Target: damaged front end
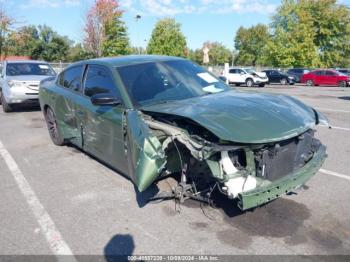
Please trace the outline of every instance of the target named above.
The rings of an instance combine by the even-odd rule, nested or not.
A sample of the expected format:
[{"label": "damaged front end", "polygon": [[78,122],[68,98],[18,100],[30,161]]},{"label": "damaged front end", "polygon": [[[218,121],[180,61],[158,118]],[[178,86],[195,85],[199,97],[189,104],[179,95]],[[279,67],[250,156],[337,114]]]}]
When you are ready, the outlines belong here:
[{"label": "damaged front end", "polygon": [[314,132],[311,128],[296,136],[276,142],[256,144],[239,143],[223,140],[192,120],[184,117],[173,115],[151,112],[129,111],[126,116],[125,134],[126,138],[125,150],[128,155],[130,176],[140,191],[143,191],[157,179],[172,174],[182,174],[178,186],[174,188],[170,195],[183,201],[189,198],[209,202],[213,191],[217,190],[231,199],[236,199],[240,209],[246,210],[266,203],[301,186],[313,176],[321,166],[326,156],[325,147],[314,136]]}]

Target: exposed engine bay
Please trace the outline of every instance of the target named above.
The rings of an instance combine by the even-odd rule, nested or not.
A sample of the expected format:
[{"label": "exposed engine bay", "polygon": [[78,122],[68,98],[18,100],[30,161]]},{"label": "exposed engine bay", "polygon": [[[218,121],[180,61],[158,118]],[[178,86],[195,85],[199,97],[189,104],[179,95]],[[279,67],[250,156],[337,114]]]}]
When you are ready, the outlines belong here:
[{"label": "exposed engine bay", "polygon": [[[181,178],[177,186],[170,192],[161,194],[153,198],[177,198],[182,202],[189,198],[210,203],[212,191],[217,190],[231,199],[241,199],[237,205],[242,209],[248,209],[243,205],[242,194],[267,187],[277,181],[281,180],[303,168],[314,156],[321,146],[321,142],[314,137],[315,130],[310,129],[295,137],[273,143],[257,144],[241,144],[228,141],[223,141],[202,126],[189,119],[173,115],[149,112],[143,112],[143,118],[153,135],[157,137],[161,145],[165,161],[160,173],[160,177],[178,173]],[[260,202],[264,203],[280,196],[279,193]],[[288,189],[281,193],[288,193]],[[280,192],[280,186],[276,187]]]}]

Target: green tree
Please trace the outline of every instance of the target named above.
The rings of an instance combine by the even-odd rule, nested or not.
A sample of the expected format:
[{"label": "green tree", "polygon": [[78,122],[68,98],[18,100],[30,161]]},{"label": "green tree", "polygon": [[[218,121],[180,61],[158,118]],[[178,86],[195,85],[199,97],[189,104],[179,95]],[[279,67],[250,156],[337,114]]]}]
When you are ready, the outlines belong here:
[{"label": "green tree", "polygon": [[90,53],[93,53],[95,57],[106,56],[112,56],[129,54],[131,51],[129,44],[129,40],[125,23],[121,20],[123,12],[120,8],[119,0],[96,0],[89,10],[86,16],[86,21],[84,29],[85,33],[84,44],[85,49]]},{"label": "green tree", "polygon": [[166,18],[158,21],[152,33],[151,38],[148,44],[147,49],[148,54],[152,54],[165,55],[175,56],[186,57],[187,50],[187,46],[186,39],[181,30],[181,25],[175,21],[175,19],[170,18]]},{"label": "green tree", "polygon": [[259,64],[264,64],[264,53],[266,49],[267,43],[270,37],[267,26],[262,24],[258,24],[249,28],[240,27],[237,32],[235,38],[235,49],[239,52],[236,58],[235,64],[246,65],[251,65],[255,66]]},{"label": "green tree", "polygon": [[114,19],[113,19],[105,25],[105,36],[104,40],[102,44],[102,56],[109,56],[126,55],[131,52],[131,48],[129,44],[129,41],[126,24],[121,20],[121,14],[117,14]]},{"label": "green tree", "polygon": [[189,50],[188,58],[194,62],[201,65],[203,62],[203,53],[202,49],[198,49],[192,50],[193,49]]},{"label": "green tree", "polygon": [[[288,66],[299,66],[314,67],[318,66],[333,67],[346,63],[346,57],[349,57],[350,51],[350,13],[349,8],[344,5],[338,4],[336,0],[284,0],[276,12],[272,19],[273,40],[269,45],[269,51],[273,66],[278,66],[282,64]],[[284,61],[281,62],[277,57],[283,57]],[[272,54],[276,55],[273,58]]]},{"label": "green tree", "polygon": [[0,58],[7,55],[8,49],[10,45],[9,44],[9,36],[11,35],[12,29],[15,23],[15,19],[7,15],[6,11],[2,3],[0,3]]},{"label": "green tree", "polygon": [[212,65],[222,65],[226,63],[231,63],[233,54],[231,50],[226,47],[221,43],[217,42],[207,42],[203,45],[207,45],[209,48],[209,64]]},{"label": "green tree", "polygon": [[9,50],[9,54],[13,55],[24,56],[29,56],[33,59],[43,60],[48,61],[65,61],[72,43],[73,42],[66,37],[60,35],[51,28],[45,25],[39,26],[38,27],[31,25],[27,26],[24,26],[13,32],[11,34],[8,40],[10,44]]},{"label": "green tree", "polygon": [[89,59],[93,58],[94,56],[93,54],[84,49],[81,43],[77,43],[77,44],[71,46],[68,51],[67,57],[65,61],[68,62],[74,62]]},{"label": "green tree", "polygon": [[26,26],[22,27],[11,33],[9,40],[10,42],[9,53],[13,55],[24,56],[32,56],[34,51],[40,43],[39,31],[38,30],[35,25],[29,25],[31,26]]},{"label": "green tree", "polygon": [[72,43],[67,37],[61,36],[51,28],[45,25],[38,27],[39,37],[39,42],[33,50],[31,56],[34,59],[38,59],[48,61],[50,62],[55,61],[65,61],[70,47]]}]

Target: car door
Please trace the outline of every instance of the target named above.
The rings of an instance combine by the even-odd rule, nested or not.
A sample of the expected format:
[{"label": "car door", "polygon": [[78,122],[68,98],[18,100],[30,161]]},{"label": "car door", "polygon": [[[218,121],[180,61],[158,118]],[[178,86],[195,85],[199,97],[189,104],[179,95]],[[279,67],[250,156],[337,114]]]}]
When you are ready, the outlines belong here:
[{"label": "car door", "polygon": [[280,75],[278,71],[274,70],[273,70],[271,71],[270,72],[269,81],[272,83],[279,83],[280,81]]},{"label": "car door", "polygon": [[238,70],[236,69],[230,69],[229,72],[229,82],[234,83],[239,83],[239,77]]},{"label": "car door", "polygon": [[77,120],[75,103],[81,96],[82,82],[82,78],[84,69],[84,65],[76,65],[78,66],[71,67],[60,73],[58,77],[56,82],[57,88],[55,94],[52,94],[52,104],[54,104],[54,110],[58,124],[62,133],[66,140],[69,140],[69,142],[78,146],[78,147],[82,147],[82,136],[80,123]]},{"label": "car door", "polygon": [[318,85],[324,85],[326,84],[325,73],[323,70],[318,70],[320,71],[316,71],[315,74],[314,83]]},{"label": "car door", "polygon": [[338,83],[337,84],[337,79],[338,75],[335,72],[327,70],[326,72],[325,70],[325,84],[328,85],[337,85]]},{"label": "car door", "polygon": [[240,83],[244,83],[246,82],[247,74],[244,70],[240,69],[237,69],[238,77],[239,84]]},{"label": "car door", "polygon": [[109,94],[122,101],[119,90],[115,83],[113,75],[109,68],[99,65],[95,65],[89,64],[85,71],[83,85],[84,85],[83,94],[83,98],[77,104],[77,116],[82,127],[83,141],[83,149],[127,175],[128,168],[126,156],[124,149],[124,134],[123,125],[125,117],[125,109],[122,103],[117,106],[103,105],[105,106],[96,106],[92,104],[91,97],[96,94]]}]

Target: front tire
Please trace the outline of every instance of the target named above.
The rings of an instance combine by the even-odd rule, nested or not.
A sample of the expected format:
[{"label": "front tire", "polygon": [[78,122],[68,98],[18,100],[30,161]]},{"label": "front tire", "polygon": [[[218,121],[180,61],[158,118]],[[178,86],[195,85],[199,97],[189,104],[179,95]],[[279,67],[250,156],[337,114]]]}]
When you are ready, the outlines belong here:
[{"label": "front tire", "polygon": [[285,78],[284,78],[280,80],[281,85],[287,85],[288,84],[288,80]]},{"label": "front tire", "polygon": [[4,112],[7,113],[12,112],[13,108],[10,104],[7,103],[3,95],[1,93],[1,98],[0,98],[3,109]]},{"label": "front tire", "polygon": [[46,122],[50,137],[52,141],[55,145],[60,146],[64,145],[65,143],[64,139],[60,133],[56,118],[56,117],[53,111],[49,106],[45,111],[44,115],[45,117]]},{"label": "front tire", "polygon": [[314,86],[314,82],[311,80],[307,80],[306,83],[306,85],[312,87],[310,86]]},{"label": "front tire", "polygon": [[247,87],[253,87],[254,83],[252,79],[247,79],[246,82]]},{"label": "front tire", "polygon": [[339,87],[346,87],[347,85],[345,81],[340,81],[339,83]]}]

